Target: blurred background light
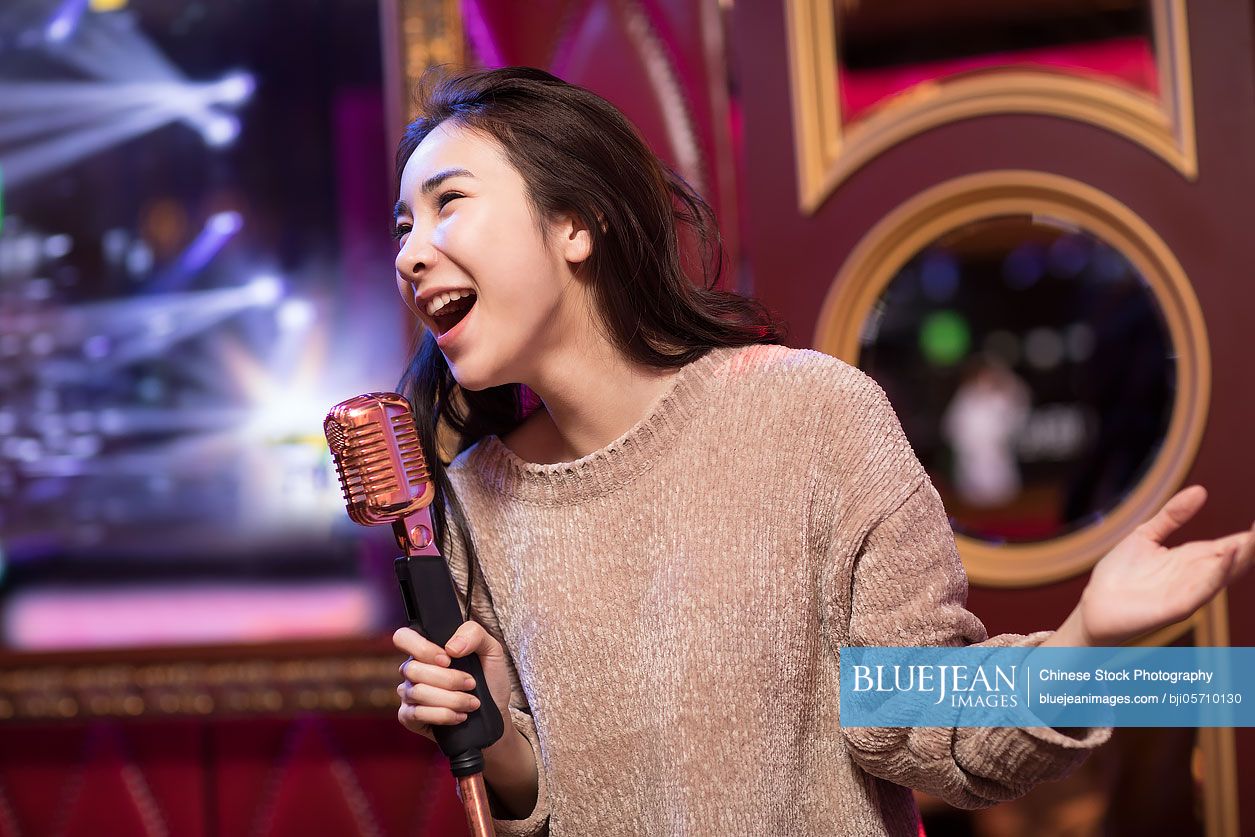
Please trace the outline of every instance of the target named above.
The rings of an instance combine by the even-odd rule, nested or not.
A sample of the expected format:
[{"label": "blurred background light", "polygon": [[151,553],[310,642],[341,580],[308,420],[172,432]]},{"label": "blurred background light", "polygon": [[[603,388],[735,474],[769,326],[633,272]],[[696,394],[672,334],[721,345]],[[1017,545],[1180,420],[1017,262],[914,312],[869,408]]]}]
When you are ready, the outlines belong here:
[{"label": "blurred background light", "polygon": [[922,258],[919,269],[919,280],[924,296],[935,302],[947,302],[954,296],[958,288],[960,279],[959,266],[953,255],[943,250],[934,249]]},{"label": "blurred background light", "polygon": [[1093,352],[1095,341],[1095,336],[1092,328],[1087,323],[1075,323],[1067,328],[1065,336],[1068,357],[1072,362],[1081,363],[1089,359]]},{"label": "blurred background light", "polygon": [[1060,278],[1071,278],[1080,274],[1085,268],[1089,261],[1089,250],[1084,235],[1066,235],[1057,239],[1050,245],[1047,256],[1050,272]]},{"label": "blurred background light", "polygon": [[1011,332],[1004,330],[994,330],[987,335],[983,342],[983,348],[984,352],[1001,360],[1009,367],[1014,367],[1020,360],[1020,340]]},{"label": "blurred background light", "polygon": [[206,230],[219,235],[233,235],[243,227],[243,219],[239,212],[232,211],[223,211],[210,216],[205,225]]},{"label": "blurred background light", "polygon": [[947,366],[955,364],[966,356],[970,343],[970,330],[966,320],[955,311],[943,310],[931,314],[925,318],[920,332],[919,343],[921,351],[926,359],[933,364]]},{"label": "blurred background light", "polygon": [[57,8],[52,18],[48,23],[45,29],[45,38],[52,43],[60,43],[69,39],[76,29],[87,4],[86,0],[64,0]]},{"label": "blurred background light", "polygon": [[1041,370],[1049,370],[1058,366],[1064,358],[1064,341],[1056,330],[1046,327],[1041,327],[1030,330],[1025,338],[1024,351],[1027,362],[1034,367]]},{"label": "blurred background light", "polygon": [[214,112],[209,117],[200,127],[201,134],[207,144],[213,147],[224,147],[232,143],[238,138],[241,128],[239,120],[230,115]]},{"label": "blurred background light", "polygon": [[249,73],[242,71],[238,71],[229,75],[214,85],[213,92],[216,99],[223,104],[238,105],[248,100],[255,90],[256,85],[255,78]]},{"label": "blurred background light", "polygon": [[249,301],[254,305],[265,306],[276,304],[283,295],[284,285],[281,279],[272,275],[263,275],[251,279],[245,287]]},{"label": "blurred background light", "polygon": [[1002,273],[1005,283],[1010,287],[1020,290],[1027,289],[1039,281],[1046,271],[1046,259],[1044,250],[1041,246],[1031,242],[1022,244],[1011,251],[1004,259]]},{"label": "blurred background light", "polygon": [[290,332],[304,330],[313,323],[315,316],[315,311],[313,306],[309,301],[301,299],[287,299],[278,307],[276,314],[277,322],[282,330]]}]

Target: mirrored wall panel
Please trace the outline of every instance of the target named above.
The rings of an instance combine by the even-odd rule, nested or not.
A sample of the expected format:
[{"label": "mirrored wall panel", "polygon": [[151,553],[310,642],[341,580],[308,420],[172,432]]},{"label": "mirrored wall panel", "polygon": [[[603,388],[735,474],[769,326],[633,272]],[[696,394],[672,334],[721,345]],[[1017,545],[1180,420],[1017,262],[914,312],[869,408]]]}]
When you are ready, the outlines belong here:
[{"label": "mirrored wall panel", "polygon": [[372,543],[381,543],[387,573],[387,537],[348,523],[320,426],[327,407],[359,391],[393,387],[404,362],[407,337],[392,277],[390,154],[386,146],[379,12],[375,0],[240,2],[62,2],[35,0],[0,4],[0,647],[16,651],[355,636],[384,630],[398,615],[390,608],[393,584],[372,585]]},{"label": "mirrored wall panel", "polygon": [[1150,467],[1168,431],[1175,395],[1176,364],[1168,328],[1151,288],[1122,252],[1089,232],[1045,217],[1025,214],[989,218],[964,224],[915,253],[887,284],[862,327],[859,365],[883,386],[903,422],[906,433],[941,494],[957,533],[998,544],[1055,539],[1101,520],[1132,491]]}]

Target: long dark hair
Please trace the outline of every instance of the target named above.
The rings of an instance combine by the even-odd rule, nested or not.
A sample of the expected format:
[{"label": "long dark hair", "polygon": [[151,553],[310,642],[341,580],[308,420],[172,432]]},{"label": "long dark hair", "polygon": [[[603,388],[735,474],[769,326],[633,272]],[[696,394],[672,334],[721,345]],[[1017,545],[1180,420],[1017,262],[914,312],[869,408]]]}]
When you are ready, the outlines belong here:
[{"label": "long dark hair", "polygon": [[[541,223],[561,212],[576,214],[591,233],[591,255],[580,267],[580,275],[590,282],[603,333],[626,357],[649,367],[674,368],[693,362],[714,347],[784,342],[784,325],[758,301],[716,287],[723,265],[722,243],[711,208],[701,196],[651,152],[622,113],[598,95],[534,68],[509,67],[461,74],[428,73],[418,87],[419,118],[407,126],[397,151],[397,181],[414,150],[434,128],[447,120],[494,138],[523,178],[534,215]],[[523,384],[507,384],[476,391],[460,388],[432,334],[425,330],[398,387],[411,403],[437,493],[432,505],[437,543],[446,544],[446,504],[465,546],[468,565],[466,600],[469,609],[477,557],[464,512],[439,456],[438,433],[456,438],[453,447],[458,454],[488,434],[503,436],[518,426],[537,402]],[[694,283],[685,273],[686,256],[700,264],[701,284]]]}]

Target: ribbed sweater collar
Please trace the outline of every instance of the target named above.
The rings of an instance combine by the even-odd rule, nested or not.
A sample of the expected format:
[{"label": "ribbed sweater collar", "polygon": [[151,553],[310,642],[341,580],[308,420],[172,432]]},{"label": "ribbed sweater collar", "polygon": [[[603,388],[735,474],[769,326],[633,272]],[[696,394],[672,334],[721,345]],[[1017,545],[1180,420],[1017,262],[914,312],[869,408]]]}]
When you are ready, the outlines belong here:
[{"label": "ribbed sweater collar", "polygon": [[725,362],[743,349],[738,347],[720,347],[680,368],[667,391],[653,402],[641,419],[621,436],[600,449],[571,462],[544,464],[527,462],[513,452],[495,435],[487,435],[463,454],[464,466],[486,487],[499,494],[539,505],[567,505],[600,496],[624,486],[649,469],[662,458],[680,433],[705,404],[717,382],[714,373]]}]

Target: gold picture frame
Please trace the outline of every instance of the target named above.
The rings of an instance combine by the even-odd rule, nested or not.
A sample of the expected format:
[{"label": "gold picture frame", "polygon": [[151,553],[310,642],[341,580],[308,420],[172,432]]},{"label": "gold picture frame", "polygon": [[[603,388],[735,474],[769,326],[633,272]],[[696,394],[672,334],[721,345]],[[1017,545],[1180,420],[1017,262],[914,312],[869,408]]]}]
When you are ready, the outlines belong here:
[{"label": "gold picture frame", "polygon": [[892,146],[929,129],[962,119],[998,114],[1042,114],[1082,121],[1128,138],[1164,159],[1189,181],[1197,178],[1198,170],[1185,0],[1150,0],[1154,44],[1161,94],[1157,97],[1118,85],[1078,76],[1014,67],[919,85],[897,97],[892,103],[850,124],[842,122],[838,77],[840,65],[834,0],[787,0],[789,54],[799,206],[803,214],[814,214],[835,188],[856,170]]}]

